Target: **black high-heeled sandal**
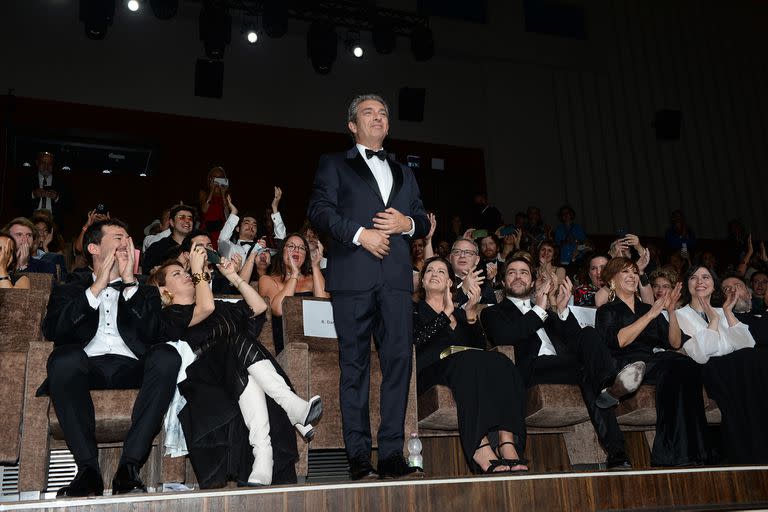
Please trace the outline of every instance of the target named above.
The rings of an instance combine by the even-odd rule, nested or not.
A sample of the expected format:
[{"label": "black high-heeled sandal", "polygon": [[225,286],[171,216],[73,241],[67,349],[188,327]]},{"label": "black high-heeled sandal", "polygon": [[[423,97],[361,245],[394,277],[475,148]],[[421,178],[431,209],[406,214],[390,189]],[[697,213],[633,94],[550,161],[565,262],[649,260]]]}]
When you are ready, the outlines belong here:
[{"label": "black high-heeled sandal", "polygon": [[[471,468],[474,474],[500,474],[508,472],[506,471],[494,471],[499,466],[505,465],[501,460],[497,459],[490,459],[488,468],[484,470],[474,459],[471,460],[472,466]],[[490,445],[490,443],[484,443],[486,444],[479,445],[476,449],[476,451],[482,448]],[[493,452],[498,456],[495,451]]]},{"label": "black high-heeled sandal", "polygon": [[[516,459],[510,459],[504,458],[501,454],[501,447],[505,445],[510,445],[514,446],[517,451],[517,448],[513,442],[501,442],[497,447],[497,454],[499,458],[500,465],[505,465],[511,468],[508,472],[512,473],[525,472],[529,470],[527,466],[529,460],[520,458]],[[526,469],[511,469],[515,466],[521,466],[519,465],[526,466]]]}]

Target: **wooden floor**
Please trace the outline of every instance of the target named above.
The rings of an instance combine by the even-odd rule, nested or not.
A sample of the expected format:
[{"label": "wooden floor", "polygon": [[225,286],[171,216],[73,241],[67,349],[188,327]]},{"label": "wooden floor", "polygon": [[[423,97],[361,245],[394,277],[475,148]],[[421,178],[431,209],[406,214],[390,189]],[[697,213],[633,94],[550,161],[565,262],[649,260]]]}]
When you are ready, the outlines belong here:
[{"label": "wooden floor", "polygon": [[669,470],[648,470],[625,472],[598,472],[531,474],[497,477],[475,477],[444,479],[428,479],[416,482],[390,481],[365,484],[340,484],[273,487],[262,489],[206,491],[193,491],[182,493],[159,493],[129,496],[8,503],[0,504],[0,510],[57,511],[159,512],[277,510],[290,512],[299,511],[339,511],[350,512],[379,510],[422,512],[536,510],[740,510],[768,508],[768,466],[715,467]]}]

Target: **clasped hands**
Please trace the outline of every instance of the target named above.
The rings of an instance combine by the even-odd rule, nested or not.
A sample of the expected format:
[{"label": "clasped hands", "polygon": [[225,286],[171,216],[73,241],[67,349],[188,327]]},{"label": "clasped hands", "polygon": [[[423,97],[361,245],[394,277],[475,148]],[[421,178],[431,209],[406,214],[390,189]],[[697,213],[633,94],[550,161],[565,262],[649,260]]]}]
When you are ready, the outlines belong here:
[{"label": "clasped hands", "polygon": [[368,250],[373,255],[380,259],[389,254],[389,236],[399,234],[410,231],[412,227],[410,219],[394,208],[390,207],[382,212],[377,213],[373,220],[374,228],[364,228],[360,235],[358,240],[364,249]]}]

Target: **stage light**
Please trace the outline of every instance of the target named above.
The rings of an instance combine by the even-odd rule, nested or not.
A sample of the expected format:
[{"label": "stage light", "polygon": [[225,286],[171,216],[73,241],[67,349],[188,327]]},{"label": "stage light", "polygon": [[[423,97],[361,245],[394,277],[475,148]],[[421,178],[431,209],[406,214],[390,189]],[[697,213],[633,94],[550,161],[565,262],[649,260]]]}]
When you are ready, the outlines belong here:
[{"label": "stage light", "polygon": [[156,18],[163,20],[168,20],[174,17],[178,13],[179,0],[150,0],[150,6]]},{"label": "stage light", "polygon": [[431,29],[423,26],[418,26],[414,28],[411,37],[411,49],[414,56],[417,61],[425,61],[430,59],[434,54],[434,44],[433,35]]},{"label": "stage light", "polygon": [[355,31],[349,31],[347,34],[346,43],[345,43],[348,50],[354,57],[358,58],[362,58],[364,54],[364,50],[360,42],[360,37],[359,32]]},{"label": "stage light", "polygon": [[247,39],[249,43],[253,44],[257,42],[258,40],[258,35],[256,31],[254,30],[249,30],[247,33]]},{"label": "stage light", "polygon": [[263,29],[268,36],[272,38],[278,38],[283,36],[287,32],[288,22],[288,7],[285,0],[265,0],[262,16]]},{"label": "stage light", "polygon": [[374,46],[377,52],[381,54],[390,54],[395,49],[396,43],[396,38],[393,26],[391,22],[385,19],[380,18],[374,23],[374,27],[372,31],[372,38]]},{"label": "stage light", "polygon": [[85,34],[89,39],[96,40],[104,39],[109,25],[112,25],[115,9],[115,0],[80,0],[79,7],[79,19],[84,25]]},{"label": "stage light", "polygon": [[135,12],[139,10],[140,6],[138,0],[130,0],[127,2],[127,6],[130,11]]},{"label": "stage light", "polygon": [[337,56],[337,36],[334,28],[332,24],[324,21],[314,21],[310,26],[307,37],[308,53],[313,67],[316,72],[320,74],[326,74],[330,73],[333,63]]},{"label": "stage light", "polygon": [[219,59],[223,58],[226,46],[231,42],[231,17],[225,7],[220,6],[214,2],[209,1],[204,3],[199,16],[199,28],[200,38],[203,42],[207,57],[211,59]]}]

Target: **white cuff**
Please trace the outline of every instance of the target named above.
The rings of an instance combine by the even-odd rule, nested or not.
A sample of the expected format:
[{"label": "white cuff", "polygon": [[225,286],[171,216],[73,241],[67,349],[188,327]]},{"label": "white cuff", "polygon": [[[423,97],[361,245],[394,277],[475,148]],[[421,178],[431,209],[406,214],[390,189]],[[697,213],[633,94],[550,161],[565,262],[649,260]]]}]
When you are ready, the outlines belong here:
[{"label": "white cuff", "polygon": [[548,315],[546,311],[538,305],[534,305],[532,308],[532,312],[533,311],[539,316],[542,321],[544,321],[547,319]]},{"label": "white cuff", "polygon": [[274,237],[277,239],[285,239],[286,235],[286,228],[280,213],[279,211],[270,215],[273,222],[274,230]]},{"label": "white cuff", "polygon": [[101,302],[100,298],[94,296],[92,292],[89,287],[85,290],[85,294],[90,306],[95,310],[99,307]]},{"label": "white cuff", "polygon": [[570,308],[566,307],[564,311],[562,313],[558,313],[558,317],[563,321],[567,320],[568,317],[570,313]]},{"label": "white cuff", "polygon": [[135,294],[138,290],[139,285],[136,285],[125,288],[122,293],[126,301],[130,300]]},{"label": "white cuff", "polygon": [[412,217],[408,216],[407,218],[409,219],[411,224],[411,228],[409,231],[401,233],[404,235],[411,236],[415,233],[415,223]]},{"label": "white cuff", "polygon": [[361,234],[364,229],[363,227],[360,227],[355,234],[352,241],[355,245],[359,246],[362,244],[359,242],[359,238]]}]

